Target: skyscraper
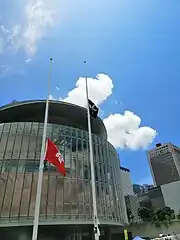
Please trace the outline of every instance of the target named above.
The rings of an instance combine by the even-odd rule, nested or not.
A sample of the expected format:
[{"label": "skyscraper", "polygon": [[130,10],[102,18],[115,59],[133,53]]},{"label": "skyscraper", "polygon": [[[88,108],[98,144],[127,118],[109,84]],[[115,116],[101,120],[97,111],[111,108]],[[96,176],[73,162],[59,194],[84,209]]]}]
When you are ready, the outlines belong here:
[{"label": "skyscraper", "polygon": [[159,186],[165,184],[176,181],[180,179],[180,148],[171,143],[159,144],[156,144],[156,148],[149,151],[148,152],[147,154],[150,167],[154,183],[155,186]]},{"label": "skyscraper", "polygon": [[121,166],[120,168],[121,172],[121,180],[122,184],[123,192],[125,196],[128,195],[134,195],[133,188],[131,180],[130,170]]},{"label": "skyscraper", "polygon": [[121,180],[123,192],[126,204],[127,214],[128,214],[129,222],[134,222],[136,223],[141,221],[141,220],[138,215],[138,210],[140,207],[139,201],[138,200],[138,196],[134,194],[133,189],[132,183],[131,181],[130,170],[121,166],[120,168],[121,170]]}]

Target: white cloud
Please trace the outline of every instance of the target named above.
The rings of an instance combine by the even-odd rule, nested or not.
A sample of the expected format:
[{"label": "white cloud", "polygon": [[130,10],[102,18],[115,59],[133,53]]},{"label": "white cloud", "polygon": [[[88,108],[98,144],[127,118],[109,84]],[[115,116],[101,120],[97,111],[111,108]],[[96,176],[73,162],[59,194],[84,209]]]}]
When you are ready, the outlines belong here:
[{"label": "white cloud", "polygon": [[46,32],[48,28],[54,25],[55,24],[54,19],[54,14],[55,12],[49,8],[50,7],[45,4],[46,1],[42,0],[27,0],[27,2],[22,12],[23,14],[23,18],[22,23],[18,24],[16,24],[9,29],[2,25],[0,27],[1,32],[7,37],[7,44],[11,46],[12,50],[16,52],[17,51],[21,49],[25,50],[28,56],[30,56],[34,55],[37,49],[38,42],[42,39]]},{"label": "white cloud", "polygon": [[141,118],[133,113],[134,112],[126,111],[125,110],[124,115],[115,113],[116,114],[112,114],[108,117],[103,120],[107,130],[108,136],[108,140],[114,147],[119,148],[127,148],[135,150],[140,149],[146,149],[152,142],[157,134],[155,130],[153,128],[145,126],[140,126],[141,122]]},{"label": "white cloud", "polygon": [[[110,115],[103,120],[107,130],[108,136],[108,141],[116,148],[128,148],[133,150],[142,149],[146,149],[152,142],[157,134],[155,130],[149,127],[145,126],[140,126],[141,122],[141,118],[133,113],[129,111],[125,111],[123,115],[119,113],[115,113]],[[112,94],[113,84],[112,79],[107,75],[103,74],[99,74],[94,78],[88,78],[88,83],[89,97],[96,105],[100,105]],[[69,91],[67,96],[63,99],[59,97],[59,100],[68,102],[82,106],[86,106],[85,87],[85,79],[80,77],[76,83],[76,87]],[[99,114],[100,118],[104,116],[104,112],[100,109]],[[50,99],[52,100],[56,100],[51,94]]]},{"label": "white cloud", "polygon": [[[97,105],[99,105],[105,101],[112,93],[113,85],[111,78],[107,75],[103,74],[99,74],[95,77],[97,78],[89,78],[87,79],[88,85],[89,98]],[[76,87],[70,91],[69,92],[67,97],[61,100],[72,103],[82,106],[85,106],[86,104],[86,97],[85,82],[85,78],[80,77],[76,83]]]},{"label": "white cloud", "polygon": [[27,65],[30,61],[31,63],[31,58],[27,58],[26,60],[25,58],[25,62]]}]

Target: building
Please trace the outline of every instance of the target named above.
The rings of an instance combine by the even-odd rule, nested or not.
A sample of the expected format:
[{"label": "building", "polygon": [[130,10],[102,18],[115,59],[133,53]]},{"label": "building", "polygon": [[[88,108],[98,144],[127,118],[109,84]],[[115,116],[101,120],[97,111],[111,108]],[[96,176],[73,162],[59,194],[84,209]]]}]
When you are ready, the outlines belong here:
[{"label": "building", "polygon": [[154,183],[155,186],[159,186],[162,185],[176,181],[180,179],[180,148],[175,146],[174,145],[170,143],[165,143],[167,144],[157,144],[155,149],[150,150],[147,154],[150,167]]},{"label": "building", "polygon": [[139,202],[138,197],[137,195],[127,195],[126,194],[125,199],[127,210],[127,212],[130,224],[131,223],[140,223],[142,222],[141,218],[140,218],[138,213],[140,206]]},{"label": "building", "polygon": [[148,192],[149,199],[151,208],[154,211],[158,210],[156,209],[161,209],[165,207],[164,196],[163,198],[161,186],[157,186],[159,187],[155,187]]},{"label": "building", "polygon": [[[68,240],[73,239],[92,239],[93,233],[93,219],[90,166],[86,109],[72,104],[54,101],[50,101],[47,131],[47,135],[58,147],[64,158],[67,175],[65,178],[59,174],[54,167],[48,164],[44,170],[42,191],[40,212],[39,233],[39,239],[48,240],[64,239]],[[39,163],[43,129],[43,124],[45,108],[45,100],[35,101],[15,102],[0,108],[0,234],[1,238],[10,240],[31,239],[36,193]],[[127,218],[120,175],[119,164],[119,159],[115,149],[111,144],[107,142],[107,133],[102,120],[98,117],[95,119],[91,119],[92,125],[92,133],[95,167],[96,192],[98,217],[100,221],[101,235],[101,239],[108,239],[112,232],[116,230],[121,231],[123,226],[127,223]]]},{"label": "building", "polygon": [[124,195],[126,206],[128,217],[130,222],[134,222],[136,223],[141,221],[141,220],[138,215],[138,210],[140,207],[140,206],[137,195],[134,194],[133,189],[132,183],[131,181],[130,170],[121,166],[120,168],[121,170],[121,177],[122,187]]},{"label": "building", "polygon": [[144,208],[152,209],[151,200],[150,202],[149,192],[147,192],[138,196],[138,200],[141,208],[146,207]]},{"label": "building", "polygon": [[140,184],[133,184],[133,190],[134,194],[137,194],[139,196],[146,193],[152,188],[155,186],[148,184],[138,185]]},{"label": "building", "polygon": [[133,184],[133,190],[134,194],[137,194],[138,196],[142,194],[143,193],[142,189],[142,185],[137,184]]},{"label": "building", "polygon": [[151,184],[144,184],[142,185],[143,187],[143,192],[146,193],[147,192],[155,186]]},{"label": "building", "polygon": [[130,170],[121,166],[120,168],[121,172],[121,177],[122,185],[124,196],[129,195],[134,195],[132,183],[131,181]]},{"label": "building", "polygon": [[179,213],[180,213],[180,201],[179,203],[180,195],[180,180],[179,180],[177,181],[176,181],[166,184],[150,189],[148,193],[140,195],[139,198],[140,205],[141,207],[145,207],[154,211],[158,210],[156,209],[161,209],[165,207],[169,207],[174,210],[174,211],[176,215]]},{"label": "building", "polygon": [[162,185],[161,188],[161,190],[165,206],[167,206],[174,210],[175,214],[178,215],[176,214],[180,213],[180,200],[179,202],[180,196],[180,180],[177,181]]}]

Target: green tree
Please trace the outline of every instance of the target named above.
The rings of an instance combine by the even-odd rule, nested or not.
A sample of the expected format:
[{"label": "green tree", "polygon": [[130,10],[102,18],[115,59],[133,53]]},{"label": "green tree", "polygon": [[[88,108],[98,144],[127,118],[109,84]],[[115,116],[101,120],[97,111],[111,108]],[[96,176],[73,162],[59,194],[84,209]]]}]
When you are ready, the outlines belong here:
[{"label": "green tree", "polygon": [[174,210],[169,207],[165,207],[161,209],[158,209],[156,212],[157,219],[158,221],[171,220],[175,218]]},{"label": "green tree", "polygon": [[144,221],[151,221],[153,215],[153,211],[150,209],[143,207],[138,209],[138,214],[140,218]]}]

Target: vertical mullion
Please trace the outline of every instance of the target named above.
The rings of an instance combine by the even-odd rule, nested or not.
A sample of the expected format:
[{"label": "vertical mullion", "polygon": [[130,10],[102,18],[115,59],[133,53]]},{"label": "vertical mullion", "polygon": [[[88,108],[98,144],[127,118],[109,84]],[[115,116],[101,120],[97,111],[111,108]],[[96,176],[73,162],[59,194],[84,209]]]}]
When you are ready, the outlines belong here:
[{"label": "vertical mullion", "polygon": [[[2,127],[0,137],[0,142],[1,144],[1,140],[3,135],[4,124],[1,124],[0,125],[2,125]],[[3,165],[3,159],[0,159],[1,164],[0,165],[0,176],[2,171]]]},{"label": "vertical mullion", "polygon": [[104,204],[103,209],[103,219],[105,218],[106,214],[106,201],[104,191],[104,175],[103,162],[102,147],[101,139],[99,137],[98,139],[99,151],[100,167],[102,180],[101,183],[101,189],[103,200],[103,206]]},{"label": "vertical mullion", "polygon": [[[11,218],[11,214],[12,206],[14,198],[15,187],[16,183],[17,176],[19,165],[19,161],[18,159],[18,164],[16,169],[16,173],[13,185],[13,190],[12,197],[11,201],[9,214],[9,218]],[[14,148],[17,136],[17,133],[18,127],[20,123],[17,123],[17,127],[16,128],[14,141],[12,147],[11,160],[12,162]],[[14,123],[10,124],[13,125],[13,124]]]},{"label": "vertical mullion", "polygon": [[[65,216],[64,209],[65,209],[64,206],[65,197],[64,196],[64,192],[65,182],[67,178],[68,177],[63,177],[65,178],[62,178],[63,185],[62,188],[63,188],[62,195],[63,193],[62,200],[62,219],[64,219],[64,214]],[[60,133],[61,137],[63,137],[64,126],[62,126]],[[66,192],[66,189],[65,190]]]},{"label": "vertical mullion", "polygon": [[116,163],[114,163],[115,159],[113,156],[113,153],[110,151],[109,151],[111,159],[112,159],[112,168],[113,176],[112,180],[113,190],[113,203],[116,205],[112,208],[115,208],[114,214],[115,212],[115,218],[117,219],[116,213],[117,213],[117,191],[116,186],[117,188],[116,181],[117,176],[115,166],[114,164]]},{"label": "vertical mullion", "polygon": [[78,151],[78,131],[76,128],[75,132],[76,130],[76,137],[75,135],[76,142],[75,140],[76,144],[76,197],[75,195],[76,203],[76,218],[77,218],[79,213],[78,198],[78,184],[79,170],[79,166]]},{"label": "vertical mullion", "polygon": [[4,125],[5,124],[0,123],[0,125],[3,125],[2,128],[1,132],[0,133],[0,140],[1,142],[1,138],[3,134]]},{"label": "vertical mullion", "polygon": [[109,205],[112,206],[108,203],[110,202],[106,199],[109,198],[109,195],[107,194],[106,193],[108,189],[109,186],[108,185],[107,177],[108,161],[109,158],[107,154],[107,148],[106,150],[107,144],[107,142],[104,142],[102,139],[101,144],[103,148],[102,147],[103,157],[104,162],[103,165],[103,171],[104,177],[105,193],[106,209],[106,215],[108,215],[108,220],[110,215],[111,216],[110,212],[110,208]]},{"label": "vertical mullion", "polygon": [[[55,191],[54,204],[54,220],[56,217],[56,205],[57,191],[57,184],[58,180],[57,171],[56,173],[55,186]],[[59,132],[59,126],[55,125],[56,131],[58,128],[58,131],[56,133],[58,137],[59,140],[59,134],[60,130]],[[61,154],[61,151],[60,152]]]},{"label": "vertical mullion", "polygon": [[[100,214],[102,218],[103,215],[102,214],[101,198],[101,188],[100,183],[101,183],[100,168],[100,160],[98,152],[99,145],[98,144],[97,138],[96,136],[95,143],[96,159],[96,165],[98,177],[98,184],[97,188],[98,186],[99,195],[97,201],[100,208],[100,212],[101,212]],[[97,198],[97,194],[96,192],[96,196]]]},{"label": "vertical mullion", "polygon": [[[10,169],[11,171],[10,165],[11,167],[11,162],[9,159],[9,165],[8,163],[9,167],[8,165],[8,171],[6,183],[5,185],[3,198],[0,212],[0,217],[1,217],[3,209],[5,197],[6,193],[7,185],[9,177]],[[4,165],[5,156],[6,152],[9,139],[9,136],[11,136],[10,131],[11,133],[11,124],[10,126],[6,142],[5,149],[4,150],[3,163]],[[6,159],[5,163],[7,161]]]},{"label": "vertical mullion", "polygon": [[[49,162],[48,165],[49,166],[48,169],[48,174],[47,189],[46,199],[45,210],[45,217],[47,218],[48,205],[49,191],[49,183],[51,170],[51,166]],[[53,134],[53,130],[51,127],[52,130],[50,134],[50,138],[52,139]]]},{"label": "vertical mullion", "polygon": [[85,190],[84,192],[85,188],[85,182],[84,184],[85,178],[85,171],[84,166],[85,162],[84,158],[85,160],[84,147],[84,141],[83,134],[83,130],[81,130],[81,141],[82,157],[82,181],[81,179],[82,183],[81,181],[82,187],[82,204],[83,208],[82,215],[84,219],[85,209]]},{"label": "vertical mullion", "polygon": [[[30,136],[32,128],[32,121],[31,124],[30,133],[27,134],[27,137],[29,137],[28,140],[28,144],[27,153],[26,157],[27,156],[25,160],[25,167],[23,177],[23,181],[21,193],[20,202],[18,216],[19,219],[21,210],[22,198],[23,194],[25,179],[26,171],[27,161],[29,149],[30,143]],[[23,138],[24,138],[24,134],[26,127],[27,124],[29,124],[29,122],[25,122],[23,134]],[[25,135],[26,137],[26,134]]]},{"label": "vertical mullion", "polygon": [[[34,174],[32,171],[32,176],[30,190],[30,195],[29,199],[28,210],[27,216],[29,219],[30,207],[31,204],[32,192],[33,181],[34,177],[33,179]],[[38,124],[38,126],[36,138],[36,144],[34,158],[34,167],[36,165],[36,161],[37,147],[37,143],[38,139],[37,141],[38,138],[40,126],[40,124]]]},{"label": "vertical mullion", "polygon": [[[120,174],[118,176],[118,182],[119,180],[118,187],[118,221],[124,222],[125,220],[125,214],[124,212],[126,211],[125,207],[125,203],[124,194],[122,188],[122,183]],[[120,160],[118,154],[117,155],[118,162],[120,162]]]},{"label": "vertical mullion", "polygon": [[[21,159],[20,158],[23,141],[23,139],[25,128],[25,122],[23,128],[23,129],[21,133],[19,134],[22,134],[21,142],[20,146],[19,155],[19,160],[18,169],[21,161]],[[25,162],[23,159],[24,164],[27,164]],[[25,172],[25,167],[26,165],[24,166],[24,170]],[[19,204],[19,209],[20,207],[20,202]],[[21,192],[22,192],[22,191],[21,190]]]},{"label": "vertical mullion", "polygon": [[58,179],[57,174],[56,172],[56,176],[55,187],[55,196],[54,200],[55,198],[54,203],[54,218],[56,218],[56,204],[57,190],[57,181]]},{"label": "vertical mullion", "polygon": [[[109,171],[110,179],[112,179],[114,176],[111,175],[111,169],[112,159],[110,155],[110,150],[107,142],[106,145],[105,159],[107,159],[107,174]],[[112,214],[111,210],[113,207],[111,199],[112,196],[111,195],[110,189],[111,190],[113,186],[112,185],[112,180],[110,180],[107,178],[107,187],[108,191],[109,207],[108,205],[109,216],[113,215]]]},{"label": "vertical mullion", "polygon": [[[5,150],[4,152],[2,160],[2,165],[0,170],[0,174],[2,172],[4,160]],[[5,124],[3,124],[2,132],[1,135],[0,142],[1,144],[1,140],[4,132],[4,128]],[[7,137],[6,144],[5,149],[6,149],[8,139],[8,135]]]},{"label": "vertical mullion", "polygon": [[89,215],[88,218],[89,220],[89,216],[92,220],[93,218],[93,211],[92,213],[93,209],[92,194],[91,182],[92,176],[91,178],[91,173],[90,158],[89,143],[89,138],[87,136],[88,136],[88,132],[84,132],[86,133],[87,142],[87,147],[86,145],[87,149],[86,151],[87,157],[86,155],[87,159],[87,163],[89,171],[88,172],[88,193],[86,192],[88,195],[88,201],[89,199],[88,203],[90,210],[90,217]]},{"label": "vertical mullion", "polygon": [[102,157],[102,165],[100,166],[102,166],[101,170],[102,168],[103,180],[103,187],[104,203],[105,203],[104,208],[105,211],[104,214],[109,221],[109,208],[107,200],[106,192],[107,188],[106,177],[107,177],[106,172],[106,164],[105,149],[105,144],[101,138],[100,140],[101,151]]},{"label": "vertical mullion", "polygon": [[[120,174],[118,174],[118,171],[120,172],[120,168],[118,163],[118,166],[116,166],[117,164],[117,157],[113,152],[114,158],[114,165],[115,177],[114,182],[115,180],[115,194],[116,200],[115,198],[116,206],[116,210],[115,212],[116,222],[118,218],[119,213],[118,215],[119,207],[119,205],[117,199],[119,194],[117,193],[119,192],[118,188],[118,184],[117,179],[118,179],[118,175],[120,176]],[[122,205],[122,201],[121,199],[121,203]],[[121,197],[122,199],[122,194]]]},{"label": "vertical mullion", "polygon": [[[69,129],[70,133],[70,144],[69,151],[70,149],[69,160],[70,161],[69,164],[70,168],[69,173],[70,189],[70,193],[72,193],[72,186],[74,181],[72,173],[73,172],[72,169],[72,160],[73,162],[72,155],[72,127]],[[70,212],[72,212],[72,202],[71,200],[70,207]]]},{"label": "vertical mullion", "polygon": [[109,212],[110,210],[110,214],[112,217],[112,209],[115,208],[114,203],[114,195],[113,197],[114,189],[113,178],[115,177],[114,174],[113,167],[113,163],[114,159],[112,157],[110,149],[108,149],[108,155],[110,170],[109,168],[110,172],[111,180],[110,184],[110,188],[112,192],[111,191],[110,198],[110,208]]},{"label": "vertical mullion", "polygon": [[[64,127],[63,142],[63,151],[64,161],[66,161],[65,157],[66,158],[65,154],[67,152],[64,150],[66,150],[65,146],[66,138],[66,131],[67,127]],[[67,184],[63,184],[67,187],[68,185],[68,189],[66,189],[64,190],[68,192],[70,187],[70,180],[68,176],[66,176],[66,181],[65,179],[66,183]],[[71,203],[70,204],[70,199],[66,198],[68,199],[69,210],[70,209]],[[71,215],[71,213],[69,214],[70,213],[66,213],[67,215]],[[63,194],[64,196],[64,193]],[[67,198],[67,195],[66,196]]]}]

